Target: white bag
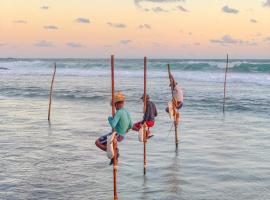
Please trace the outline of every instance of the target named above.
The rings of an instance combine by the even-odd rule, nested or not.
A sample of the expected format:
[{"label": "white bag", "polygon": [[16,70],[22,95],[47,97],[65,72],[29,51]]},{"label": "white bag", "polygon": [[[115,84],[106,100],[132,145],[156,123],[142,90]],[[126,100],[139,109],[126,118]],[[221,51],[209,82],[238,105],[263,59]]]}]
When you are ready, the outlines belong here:
[{"label": "white bag", "polygon": [[116,132],[113,132],[111,136],[108,138],[107,143],[107,157],[110,159],[112,159],[114,156],[113,141],[114,137],[116,136]]},{"label": "white bag", "polygon": [[168,104],[169,116],[172,121],[174,121],[174,110],[172,101],[169,101]]},{"label": "white bag", "polygon": [[138,138],[139,142],[143,142],[144,140],[144,133],[143,126],[141,126],[141,127],[138,134]]}]

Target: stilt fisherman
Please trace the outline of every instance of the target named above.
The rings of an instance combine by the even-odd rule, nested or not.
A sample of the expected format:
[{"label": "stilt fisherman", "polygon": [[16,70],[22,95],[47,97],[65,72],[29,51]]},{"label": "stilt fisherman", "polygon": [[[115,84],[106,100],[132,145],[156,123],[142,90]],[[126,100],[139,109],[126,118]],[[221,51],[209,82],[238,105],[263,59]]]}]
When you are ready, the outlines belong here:
[{"label": "stilt fisherman", "polygon": [[[178,85],[174,78],[172,74],[170,73],[169,75],[170,83],[169,87],[170,86],[172,90],[172,97],[173,95],[172,104],[172,109],[173,109],[176,116],[175,117],[175,125],[177,126],[180,120],[180,117],[179,110],[182,108],[184,99],[183,94],[182,88]],[[168,106],[166,109],[166,112],[170,113],[170,109]]]},{"label": "stilt fisherman", "polygon": [[[114,100],[116,111],[116,113],[114,117],[110,116],[108,117],[108,121],[110,125],[114,130],[115,128],[117,142],[120,142],[124,140],[126,134],[133,126],[133,125],[129,112],[124,108],[125,98],[124,94],[121,93],[121,92],[117,92],[115,96]],[[95,143],[97,147],[104,151],[107,151],[107,141],[112,134],[112,132],[109,133],[104,135],[98,138]],[[117,148],[117,160],[119,156],[119,151]],[[113,163],[113,159],[112,157],[110,164],[111,166]]]}]

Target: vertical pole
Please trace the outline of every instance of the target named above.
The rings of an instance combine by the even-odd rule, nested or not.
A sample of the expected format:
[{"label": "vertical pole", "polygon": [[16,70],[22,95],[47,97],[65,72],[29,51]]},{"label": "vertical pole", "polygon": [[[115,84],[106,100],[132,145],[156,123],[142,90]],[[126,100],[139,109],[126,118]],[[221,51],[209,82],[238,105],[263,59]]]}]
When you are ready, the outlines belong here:
[{"label": "vertical pole", "polygon": [[227,59],[225,73],[224,87],[224,91],[223,106],[223,114],[225,114],[225,105],[226,93],[227,79],[228,65],[228,53],[227,55]]},{"label": "vertical pole", "polygon": [[115,110],[114,97],[114,92],[115,94],[114,87],[114,55],[111,55],[111,93],[112,97],[111,95],[112,101],[112,116],[116,115],[115,114]]},{"label": "vertical pole", "polygon": [[178,128],[176,124],[177,123],[174,124],[175,128],[175,139],[176,151],[178,148]]},{"label": "vertical pole", "polygon": [[[114,192],[114,200],[118,200],[117,191],[117,152],[117,141],[115,137],[113,140],[113,141],[114,158],[113,169],[113,174]],[[114,55],[111,55],[111,84],[112,106],[112,116],[116,115],[115,114],[115,110],[114,95]],[[113,129],[112,131],[114,131]]]},{"label": "vertical pole", "polygon": [[[146,97],[147,93],[146,89],[147,84],[146,79],[147,81],[147,57],[144,57],[144,114],[146,111]],[[146,130],[146,126],[144,123],[143,127],[144,137],[144,174],[146,174],[147,161],[146,158],[146,149],[147,137]]]},{"label": "vertical pole", "polygon": [[49,97],[49,101],[48,116],[48,121],[50,121],[51,106],[52,96],[53,88],[54,80],[56,72],[56,63],[54,63],[54,70],[52,79],[51,84]]},{"label": "vertical pole", "polygon": [[[176,124],[176,119],[177,121],[176,114],[176,110],[174,106],[174,103],[173,106],[173,111],[174,119],[175,135],[175,141],[176,149],[178,149],[178,128]],[[168,67],[168,71],[170,82],[171,83],[171,77],[170,64],[168,64],[167,67]],[[173,88],[171,84],[171,90],[172,100],[173,102]]]}]

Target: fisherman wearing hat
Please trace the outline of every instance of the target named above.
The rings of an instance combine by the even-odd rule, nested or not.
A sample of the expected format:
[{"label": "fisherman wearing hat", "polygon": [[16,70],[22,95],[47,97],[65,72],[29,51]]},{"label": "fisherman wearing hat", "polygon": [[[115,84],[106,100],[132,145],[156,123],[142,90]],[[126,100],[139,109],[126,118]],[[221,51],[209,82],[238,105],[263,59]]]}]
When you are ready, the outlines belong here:
[{"label": "fisherman wearing hat", "polygon": [[[172,74],[169,75],[170,81],[170,85],[169,85],[172,89],[173,100],[172,98],[173,107],[176,109],[176,122],[175,120],[176,125],[178,125],[180,118],[178,110],[182,108],[183,104],[183,92],[181,88],[177,83],[172,75]],[[169,109],[167,106],[166,111],[168,113],[169,113]]]},{"label": "fisherman wearing hat", "polygon": [[[132,128],[133,124],[129,113],[124,107],[125,96],[120,92],[118,92],[115,96],[114,100],[116,111],[116,113],[114,117],[110,116],[108,117],[108,121],[111,127],[115,130],[117,134],[116,137],[118,142],[121,142],[124,138],[127,132]],[[95,143],[97,147],[104,151],[107,151],[107,141],[112,134],[112,132],[109,133],[98,138]],[[113,164],[113,159],[111,159],[110,165]],[[119,153],[118,152],[117,157],[118,158],[119,157]]]},{"label": "fisherman wearing hat", "polygon": [[[148,139],[154,136],[154,135],[150,133],[149,128],[154,126],[155,122],[155,117],[157,117],[157,110],[155,105],[151,100],[150,102],[150,98],[148,94],[146,94],[146,112],[144,113],[143,120],[138,122],[134,124],[132,129],[135,131],[139,131],[144,123],[147,125],[148,129],[147,133],[147,137]],[[140,98],[143,100],[144,100],[144,95]]]}]

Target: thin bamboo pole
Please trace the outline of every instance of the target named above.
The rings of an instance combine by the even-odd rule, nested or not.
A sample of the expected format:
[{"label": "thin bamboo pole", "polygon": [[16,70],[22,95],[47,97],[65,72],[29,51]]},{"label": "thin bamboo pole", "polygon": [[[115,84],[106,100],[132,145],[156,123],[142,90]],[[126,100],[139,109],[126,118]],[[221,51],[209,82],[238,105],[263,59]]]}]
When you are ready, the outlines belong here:
[{"label": "thin bamboo pole", "polygon": [[176,151],[178,148],[178,140],[179,142],[178,135],[178,128],[176,124],[174,125],[175,127],[175,139]]},{"label": "thin bamboo pole", "polygon": [[227,80],[228,65],[228,59],[229,61],[228,55],[227,53],[227,59],[225,73],[224,87],[224,91],[223,106],[223,114],[225,114],[225,108],[226,94]]},{"label": "thin bamboo pole", "polygon": [[[175,141],[176,149],[178,149],[178,145],[179,141],[178,136],[178,128],[176,124],[176,119],[177,121],[176,116],[176,111],[174,107],[174,104],[173,106],[173,111],[174,119],[175,135]],[[171,73],[170,68],[170,64],[167,65],[168,69],[168,73],[170,81],[170,84],[171,82],[171,78],[170,80]],[[171,86],[171,91],[172,99],[173,101],[173,89],[172,84]]]},{"label": "thin bamboo pole", "polygon": [[[147,97],[146,99],[147,95],[147,57],[144,57],[144,114],[146,111],[146,107],[147,105],[146,106]],[[144,122],[143,126],[144,138],[144,176],[146,173],[147,164],[146,155],[146,150],[147,138],[147,134],[146,125]]]},{"label": "thin bamboo pole", "polygon": [[51,84],[49,97],[49,101],[48,116],[48,121],[50,121],[51,107],[52,96],[53,88],[54,81],[56,72],[56,63],[54,63],[54,70],[52,79]]},{"label": "thin bamboo pole", "polygon": [[[114,200],[118,200],[117,191],[117,152],[117,141],[115,137],[113,140],[113,141],[114,158],[113,169],[113,174],[114,192]],[[112,104],[112,116],[116,115],[115,114],[115,110],[114,95],[115,90],[114,89],[114,55],[111,55],[111,86]],[[115,131],[113,130],[112,130],[113,132]]]}]

